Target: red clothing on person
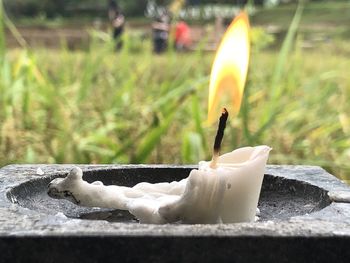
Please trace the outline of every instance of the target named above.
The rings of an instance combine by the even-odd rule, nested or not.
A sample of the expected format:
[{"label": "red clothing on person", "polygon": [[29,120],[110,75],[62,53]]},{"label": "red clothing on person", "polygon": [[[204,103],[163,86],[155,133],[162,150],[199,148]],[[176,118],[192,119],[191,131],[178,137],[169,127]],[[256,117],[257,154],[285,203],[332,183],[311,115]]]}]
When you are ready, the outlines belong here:
[{"label": "red clothing on person", "polygon": [[188,48],[191,43],[190,32],[190,28],[183,20],[176,25],[175,36],[175,43],[177,47],[183,47]]}]

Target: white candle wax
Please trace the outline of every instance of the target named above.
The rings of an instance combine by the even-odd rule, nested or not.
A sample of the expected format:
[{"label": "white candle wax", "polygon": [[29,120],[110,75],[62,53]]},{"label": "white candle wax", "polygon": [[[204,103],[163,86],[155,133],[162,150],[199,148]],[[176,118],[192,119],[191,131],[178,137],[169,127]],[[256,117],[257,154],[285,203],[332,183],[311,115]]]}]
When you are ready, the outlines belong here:
[{"label": "white candle wax", "polygon": [[[210,162],[199,162],[199,170],[192,170],[188,179],[185,191],[181,198],[177,203],[165,205],[160,208],[160,214],[165,218],[176,215],[186,222],[193,223],[216,223],[221,222],[225,223],[244,222],[250,222],[254,221],[262,182],[266,164],[271,147],[265,146],[259,146],[255,147],[244,147],[218,157],[216,169],[210,168]],[[173,221],[172,217],[167,221]],[[164,212],[165,208],[169,210]],[[176,211],[179,206],[180,208]]]},{"label": "white candle wax", "polygon": [[116,185],[106,186],[100,182],[88,183],[82,179],[82,171],[76,166],[65,179],[57,178],[50,183],[48,193],[55,198],[64,198],[74,203],[84,206],[110,208],[127,210],[143,223],[154,223],[158,224],[175,222],[192,223],[219,223],[250,222],[254,220],[265,167],[271,147],[266,146],[240,148],[230,153],[220,156],[215,169],[209,167],[209,162],[199,162],[199,170],[192,170],[189,177],[178,182],[152,184],[148,183],[140,183],[131,188]]}]

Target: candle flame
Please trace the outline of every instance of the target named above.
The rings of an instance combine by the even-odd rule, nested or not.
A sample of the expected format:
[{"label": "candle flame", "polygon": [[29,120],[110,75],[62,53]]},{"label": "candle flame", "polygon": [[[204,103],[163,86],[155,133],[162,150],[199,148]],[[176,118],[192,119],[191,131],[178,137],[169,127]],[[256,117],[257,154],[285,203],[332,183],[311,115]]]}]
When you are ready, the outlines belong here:
[{"label": "candle flame", "polygon": [[230,113],[237,114],[240,108],[248,69],[250,47],[249,38],[249,20],[247,15],[245,12],[241,12],[232,22],[225,33],[218,48],[213,64],[210,78],[208,108],[208,123],[212,123],[218,116],[220,111],[223,106],[219,105],[223,95],[229,100],[231,105],[223,105],[229,108]]}]

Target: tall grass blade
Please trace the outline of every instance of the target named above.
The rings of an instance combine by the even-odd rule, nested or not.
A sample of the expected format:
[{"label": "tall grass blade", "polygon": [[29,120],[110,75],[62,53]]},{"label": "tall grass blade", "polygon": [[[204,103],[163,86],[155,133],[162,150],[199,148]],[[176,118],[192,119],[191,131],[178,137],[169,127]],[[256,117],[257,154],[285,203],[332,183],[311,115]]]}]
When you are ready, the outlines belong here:
[{"label": "tall grass blade", "polygon": [[240,114],[242,118],[242,125],[243,133],[244,137],[248,144],[248,145],[252,145],[253,143],[252,136],[249,129],[250,115],[250,107],[248,99],[250,92],[249,87],[248,85],[245,89],[245,93],[244,93],[242,106],[240,112]]},{"label": "tall grass blade", "polygon": [[197,95],[194,95],[192,98],[192,118],[195,124],[196,133],[200,135],[204,149],[206,150],[207,149],[207,145],[206,141],[205,134],[203,126],[203,119],[201,116],[202,109],[200,106],[199,99]]},{"label": "tall grass blade", "polygon": [[132,160],[133,163],[141,163],[146,162],[150,154],[155,148],[158,144],[161,139],[161,138],[167,131],[169,127],[172,122],[175,115],[175,114],[174,110],[173,113],[169,114],[166,118],[166,119],[161,122],[160,126],[158,126],[150,130],[146,136],[142,139],[136,151],[136,153]]},{"label": "tall grass blade", "polygon": [[5,38],[4,21],[4,9],[2,0],[0,0],[0,64],[4,58],[5,54]]},{"label": "tall grass blade", "polygon": [[182,162],[187,163],[192,163],[190,164],[198,163],[204,157],[203,140],[201,134],[195,133],[193,132],[189,132],[183,135],[182,149],[181,150]]},{"label": "tall grass blade", "polygon": [[261,127],[257,134],[262,134],[273,122],[276,116],[276,111],[278,111],[280,106],[280,98],[283,92],[283,85],[282,81],[285,73],[286,73],[286,67],[288,60],[289,55],[292,49],[293,45],[295,39],[302,15],[304,7],[303,1],[299,1],[294,16],[282,45],[272,77],[271,82],[269,89],[269,96],[268,105],[262,117]]},{"label": "tall grass blade", "polygon": [[3,39],[5,45],[5,37],[4,30],[4,26],[6,26],[15,38],[20,46],[23,48],[25,48],[28,46],[27,43],[11,20],[8,18],[4,10],[2,3],[4,1],[0,0],[0,14],[0,18],[2,25]]}]

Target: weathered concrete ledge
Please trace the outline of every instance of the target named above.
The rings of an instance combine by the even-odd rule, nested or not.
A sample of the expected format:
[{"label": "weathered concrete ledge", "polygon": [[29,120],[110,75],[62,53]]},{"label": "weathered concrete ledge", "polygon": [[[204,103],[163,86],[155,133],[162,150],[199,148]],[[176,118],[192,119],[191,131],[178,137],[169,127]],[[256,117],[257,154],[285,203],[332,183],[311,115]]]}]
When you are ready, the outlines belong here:
[{"label": "weathered concrete ledge", "polygon": [[[274,184],[290,184],[288,191],[308,195],[322,194],[320,208],[307,213],[280,220],[269,220],[253,223],[206,225],[181,225],[177,224],[159,225],[149,225],[134,223],[109,222],[102,220],[87,220],[67,218],[61,214],[53,215],[20,206],[17,197],[31,197],[31,185],[42,184],[56,177],[65,175],[70,169],[72,165],[11,165],[0,169],[0,251],[3,261],[32,262],[99,262],[103,260],[107,262],[126,261],[179,262],[217,261],[246,262],[255,260],[259,262],[291,262],[296,261],[319,262],[348,262],[350,258],[350,188],[321,168],[312,166],[268,166],[265,177],[274,179]],[[149,177],[154,181],[163,181],[156,169],[170,172],[179,169],[190,170],[194,166],[142,165],[78,165],[93,178],[94,173],[104,171],[107,175],[110,171],[123,170],[127,175],[128,169],[147,169],[154,172],[154,177]],[[142,180],[142,176],[133,175],[136,181]],[[43,171],[44,175],[37,175],[38,167]],[[123,172],[118,180],[123,180]]]}]

